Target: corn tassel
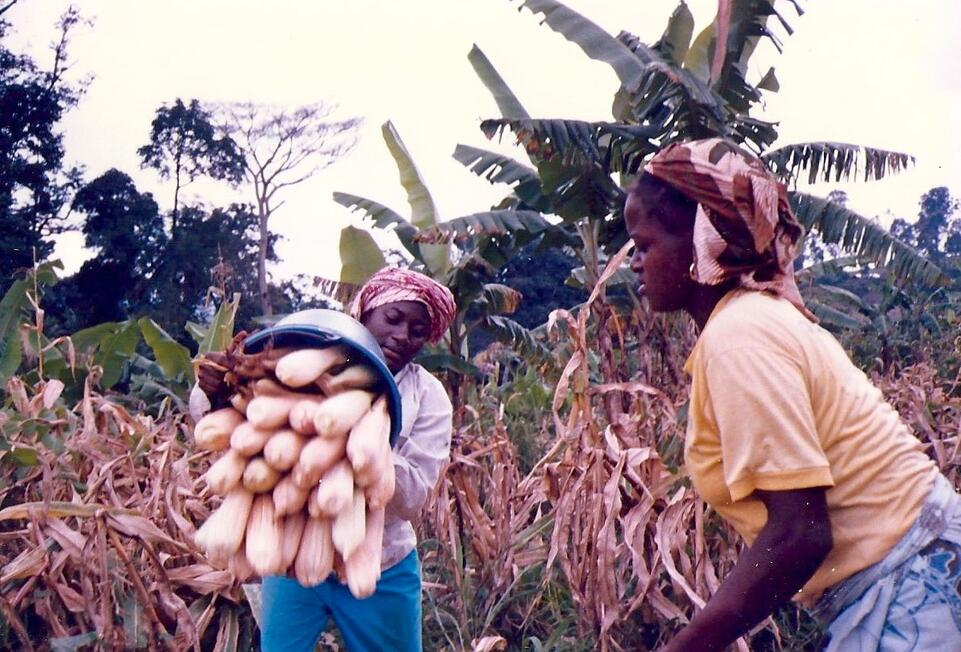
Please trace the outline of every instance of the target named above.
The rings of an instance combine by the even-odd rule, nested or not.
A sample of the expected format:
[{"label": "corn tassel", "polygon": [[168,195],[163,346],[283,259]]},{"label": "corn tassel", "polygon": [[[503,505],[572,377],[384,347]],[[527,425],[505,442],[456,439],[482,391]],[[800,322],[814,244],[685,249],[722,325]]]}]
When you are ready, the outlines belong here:
[{"label": "corn tassel", "polygon": [[232,407],[227,407],[209,413],[200,419],[194,429],[194,439],[198,447],[203,450],[216,451],[224,450],[228,447],[231,434],[235,428],[243,422],[245,416]]},{"label": "corn tassel", "polygon": [[359,599],[367,598],[375,592],[377,582],[381,574],[381,564],[385,515],[385,510],[381,508],[369,512],[367,516],[365,536],[361,545],[346,558],[345,571],[348,587],[353,596]]},{"label": "corn tassel", "polygon": [[262,494],[255,497],[251,509],[247,526],[245,551],[247,559],[258,575],[263,576],[282,573],[284,569],[283,564],[283,521],[276,518],[271,495]]},{"label": "corn tassel", "polygon": [[257,457],[252,459],[248,462],[243,475],[243,483],[245,488],[255,493],[263,493],[272,490],[276,485],[280,479],[280,472],[273,468],[265,461],[263,457]]},{"label": "corn tassel", "polygon": [[347,362],[343,348],[336,346],[319,349],[301,349],[290,353],[281,358],[277,363],[275,374],[281,382],[290,387],[302,387],[314,382],[321,375],[333,367]]},{"label": "corn tassel", "polygon": [[214,494],[225,495],[237,486],[241,479],[247,464],[247,458],[235,450],[231,448],[219,459],[210,466],[204,476],[207,485]]},{"label": "corn tassel", "polygon": [[310,587],[318,585],[325,581],[332,571],[333,565],[334,548],[331,536],[331,523],[328,519],[308,518],[302,536],[298,553],[294,562],[294,574],[300,584],[306,587]]},{"label": "corn tassel", "polygon": [[363,494],[361,490],[354,488],[351,503],[346,509],[338,513],[333,520],[332,529],[332,538],[335,549],[341,553],[348,560],[350,556],[364,540],[365,532],[365,513],[366,509]]}]

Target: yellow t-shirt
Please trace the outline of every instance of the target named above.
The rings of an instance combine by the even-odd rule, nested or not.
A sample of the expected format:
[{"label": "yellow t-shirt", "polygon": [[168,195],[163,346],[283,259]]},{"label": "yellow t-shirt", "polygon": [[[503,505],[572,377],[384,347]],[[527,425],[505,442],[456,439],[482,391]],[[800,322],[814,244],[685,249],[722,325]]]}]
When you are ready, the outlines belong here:
[{"label": "yellow t-shirt", "polygon": [[726,295],[713,311],[684,368],[693,377],[685,452],[686,467],[699,494],[736,528],[750,545],[768,518],[763,503],[751,495],[756,489],[773,491],[825,486],[834,545],[829,555],[795,599],[810,605],[825,589],[883,558],[913,524],[938,472],[934,463],[925,455],[920,444],[878,390],[852,362],[833,335],[808,320],[788,301],[757,291],[736,290]]}]

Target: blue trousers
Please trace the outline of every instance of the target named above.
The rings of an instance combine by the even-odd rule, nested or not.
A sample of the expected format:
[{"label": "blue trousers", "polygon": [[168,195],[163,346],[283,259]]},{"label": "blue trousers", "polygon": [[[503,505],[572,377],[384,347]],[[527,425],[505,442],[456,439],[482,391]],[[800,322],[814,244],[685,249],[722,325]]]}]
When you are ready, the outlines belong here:
[{"label": "blue trousers", "polygon": [[373,596],[359,601],[334,576],[316,587],[306,588],[293,579],[281,576],[264,577],[262,590],[263,606],[261,645],[263,652],[308,652],[313,651],[330,618],[335,622],[350,652],[422,652],[421,617],[421,589],[420,566],[416,551],[412,551],[408,556],[383,572]]}]

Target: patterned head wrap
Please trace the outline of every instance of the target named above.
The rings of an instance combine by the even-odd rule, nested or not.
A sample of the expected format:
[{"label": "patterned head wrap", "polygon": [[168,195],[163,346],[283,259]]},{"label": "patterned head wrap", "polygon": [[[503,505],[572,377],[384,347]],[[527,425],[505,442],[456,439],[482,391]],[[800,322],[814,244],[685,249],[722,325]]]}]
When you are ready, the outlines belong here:
[{"label": "patterned head wrap", "polygon": [[693,235],[694,255],[691,276],[696,282],[714,286],[736,276],[741,287],[770,292],[789,300],[811,321],[818,322],[815,316],[805,307],[795,280],[792,263],[797,253],[797,243],[803,231],[788,203],[786,188],[770,173],[761,160],[730,142],[718,138],[669,145],[651,159],[645,170],[698,203]]},{"label": "patterned head wrap", "polygon": [[387,267],[375,273],[359,290],[350,307],[350,315],[359,321],[366,312],[385,304],[403,301],[417,301],[426,307],[430,323],[430,332],[427,338],[432,342],[437,342],[448,329],[456,313],[456,308],[453,296],[449,289],[425,275],[411,270],[393,267]]}]

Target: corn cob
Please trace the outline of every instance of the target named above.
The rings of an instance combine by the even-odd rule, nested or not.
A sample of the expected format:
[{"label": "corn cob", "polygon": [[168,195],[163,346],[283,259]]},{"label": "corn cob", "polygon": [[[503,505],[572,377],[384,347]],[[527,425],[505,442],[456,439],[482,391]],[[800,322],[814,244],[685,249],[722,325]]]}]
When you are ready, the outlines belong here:
[{"label": "corn cob", "polygon": [[346,355],[341,347],[333,346],[320,349],[301,349],[290,353],[282,357],[277,363],[275,373],[281,382],[290,387],[302,387],[314,382],[318,377],[329,369],[346,362]]},{"label": "corn cob", "polygon": [[260,395],[253,398],[250,402],[247,409],[247,419],[256,427],[265,430],[272,430],[280,427],[287,423],[290,410],[299,400],[296,396],[290,395]]},{"label": "corn cob", "polygon": [[263,455],[268,464],[278,471],[289,471],[299,458],[302,449],[307,442],[306,438],[291,430],[284,429],[274,433],[264,446]]},{"label": "corn cob", "polygon": [[272,431],[258,428],[250,421],[246,421],[237,426],[230,437],[230,448],[247,457],[251,457],[260,453],[273,433]]},{"label": "corn cob", "polygon": [[385,507],[390,501],[394,494],[396,481],[395,468],[393,462],[393,456],[388,448],[387,454],[388,458],[387,462],[383,465],[383,469],[375,481],[364,489],[369,508],[373,510]]},{"label": "corn cob", "polygon": [[316,434],[314,419],[315,413],[321,401],[314,399],[305,399],[297,402],[291,409],[289,416],[289,422],[292,429],[299,433],[306,435],[311,435]]},{"label": "corn cob", "polygon": [[204,477],[207,485],[214,494],[225,495],[237,486],[241,479],[247,464],[247,458],[234,449],[229,449],[224,455],[210,466]]},{"label": "corn cob", "polygon": [[363,542],[365,533],[365,506],[363,492],[354,487],[351,503],[347,508],[340,512],[334,517],[332,525],[332,539],[336,548],[347,560],[357,547]]},{"label": "corn cob", "polygon": [[381,574],[381,556],[383,541],[385,510],[381,508],[368,511],[365,534],[363,541],[351,554],[346,557],[345,570],[348,587],[353,596],[361,600],[373,594]]},{"label": "corn cob", "polygon": [[273,468],[265,461],[263,457],[257,457],[252,459],[248,462],[243,475],[243,483],[245,488],[255,493],[262,493],[272,490],[276,485],[280,479],[280,472]]},{"label": "corn cob", "polygon": [[260,494],[255,497],[251,509],[247,526],[246,539],[246,556],[251,565],[257,573],[262,576],[281,573],[284,571],[283,560],[283,522],[275,517],[274,506],[270,495]]},{"label": "corn cob", "polygon": [[349,389],[367,389],[376,385],[379,379],[377,374],[370,366],[363,364],[356,364],[347,367],[337,374],[324,373],[317,381],[317,385],[325,395],[329,396]]},{"label": "corn cob", "polygon": [[274,488],[272,494],[275,507],[275,515],[279,516],[296,514],[302,511],[309,495],[309,490],[299,487],[295,482],[292,474],[287,474],[282,477]]},{"label": "corn cob", "polygon": [[314,426],[318,435],[325,437],[344,437],[356,423],[370,410],[373,396],[370,392],[363,390],[350,390],[330,397],[318,406],[314,413]]},{"label": "corn cob", "polygon": [[196,544],[204,551],[211,562],[221,567],[225,566],[236,551],[241,548],[254,494],[242,487],[236,487],[227,494],[220,506],[197,531],[194,538]]},{"label": "corn cob", "polygon": [[328,519],[318,518],[308,518],[303,532],[299,549],[294,564],[294,574],[300,584],[306,587],[315,586],[325,581],[332,571],[334,548],[331,536],[331,523]]},{"label": "corn cob", "polygon": [[315,484],[330,467],[344,456],[346,447],[346,441],[345,437],[329,438],[315,437],[307,442],[301,451],[298,462],[294,468],[299,465],[311,481],[310,484]]},{"label": "corn cob", "polygon": [[355,478],[360,486],[369,486],[383,470],[389,451],[389,434],[390,422],[385,398],[377,400],[371,408],[350,431],[346,451],[355,473]]},{"label": "corn cob", "polygon": [[232,431],[244,420],[244,415],[232,407],[226,407],[207,414],[197,423],[194,429],[194,438],[198,448],[204,450],[217,451],[227,449]]},{"label": "corn cob", "polygon": [[297,555],[306,523],[307,517],[301,509],[296,512],[289,514],[283,519],[284,523],[282,546],[283,568],[285,573],[293,564]]},{"label": "corn cob", "polygon": [[349,506],[353,497],[353,472],[348,460],[342,459],[325,472],[315,493],[313,499],[320,514],[329,517],[334,517]]}]

